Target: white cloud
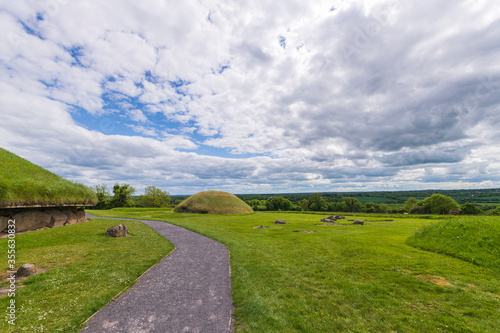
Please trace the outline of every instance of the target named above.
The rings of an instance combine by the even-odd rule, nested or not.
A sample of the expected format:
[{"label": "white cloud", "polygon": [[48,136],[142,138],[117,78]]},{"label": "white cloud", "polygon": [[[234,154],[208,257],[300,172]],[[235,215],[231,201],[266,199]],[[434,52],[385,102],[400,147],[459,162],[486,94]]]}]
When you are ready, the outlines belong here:
[{"label": "white cloud", "polygon": [[[123,181],[139,186],[156,182],[176,194],[207,188],[225,188],[234,191],[313,191],[317,190],[409,188],[500,185],[500,161],[497,149],[500,100],[499,27],[500,12],[495,1],[410,1],[396,5],[389,1],[252,2],[234,3],[215,1],[57,1],[35,3],[21,0],[0,5],[0,89],[0,130],[5,134],[2,146],[68,177],[87,183]],[[116,114],[137,136],[114,135],[92,125],[78,126],[69,113],[77,108],[96,123],[105,115]]]},{"label": "white cloud", "polygon": [[148,119],[141,110],[135,109],[128,111],[128,115],[132,121],[140,122],[143,123],[148,121]]}]

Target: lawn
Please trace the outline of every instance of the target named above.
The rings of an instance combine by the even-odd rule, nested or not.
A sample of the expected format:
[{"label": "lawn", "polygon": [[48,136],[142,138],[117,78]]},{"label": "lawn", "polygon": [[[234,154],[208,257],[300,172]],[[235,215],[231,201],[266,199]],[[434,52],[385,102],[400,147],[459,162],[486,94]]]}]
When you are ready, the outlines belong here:
[{"label": "lawn", "polygon": [[[348,225],[323,225],[319,221],[322,215],[290,213],[263,213],[227,216],[183,214],[151,210],[123,209],[119,211],[93,211],[98,215],[164,220],[200,233],[224,243],[231,251],[232,291],[236,332],[500,332],[500,273],[496,270],[443,254],[422,250],[406,244],[406,240],[418,229],[439,221],[439,218],[418,219],[406,216],[389,221],[367,222],[364,226]],[[380,220],[386,217],[364,214],[362,219]],[[279,225],[271,223],[278,218],[284,218],[289,224]],[[490,218],[491,223],[500,223],[500,218]],[[268,229],[253,229],[263,224]],[[315,231],[309,233],[299,231]]]},{"label": "lawn", "polygon": [[[105,237],[104,232],[111,226],[122,223],[115,220],[96,219],[85,223],[16,235],[16,267],[28,262],[46,271],[30,277],[19,283],[15,298],[18,318],[14,327],[4,320],[0,321],[0,332],[77,332],[91,315],[109,302],[119,293],[134,284],[137,278],[153,265],[158,262],[173,249],[173,245],[149,227],[138,221],[124,221],[132,237],[120,238]],[[0,307],[5,316],[10,297],[0,297]],[[0,265],[0,273],[4,282],[8,268],[6,260],[1,260]],[[0,239],[0,253],[7,255],[7,239]],[[0,286],[5,287],[7,283],[3,282]]]}]

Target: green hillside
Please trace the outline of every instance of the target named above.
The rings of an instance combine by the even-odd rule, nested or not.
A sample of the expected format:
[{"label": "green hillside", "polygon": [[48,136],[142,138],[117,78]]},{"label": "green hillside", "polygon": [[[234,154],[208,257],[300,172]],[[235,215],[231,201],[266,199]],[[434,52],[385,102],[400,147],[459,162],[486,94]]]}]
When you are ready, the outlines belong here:
[{"label": "green hillside", "polygon": [[81,184],[74,183],[64,179],[0,147],[0,207],[42,205],[66,205],[81,204],[92,205],[96,203],[96,196],[93,190]]},{"label": "green hillside", "polygon": [[218,191],[205,191],[193,195],[181,202],[174,210],[174,212],[179,213],[217,214],[236,214],[249,213],[253,212],[253,209],[240,199],[234,195],[226,192]]}]

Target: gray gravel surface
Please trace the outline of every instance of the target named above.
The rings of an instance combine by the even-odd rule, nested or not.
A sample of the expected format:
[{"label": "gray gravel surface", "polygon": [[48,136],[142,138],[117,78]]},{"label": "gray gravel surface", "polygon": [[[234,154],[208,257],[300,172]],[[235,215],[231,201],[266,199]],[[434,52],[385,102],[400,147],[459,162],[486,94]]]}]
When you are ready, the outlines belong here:
[{"label": "gray gravel surface", "polygon": [[229,252],[223,244],[183,228],[163,222],[139,220],[151,227],[175,245],[175,250],[142,276],[133,287],[95,314],[81,332],[121,332],[132,333],[155,332],[169,333],[192,332],[206,333],[215,332],[233,332],[232,315],[233,307],[230,293],[231,289]]}]

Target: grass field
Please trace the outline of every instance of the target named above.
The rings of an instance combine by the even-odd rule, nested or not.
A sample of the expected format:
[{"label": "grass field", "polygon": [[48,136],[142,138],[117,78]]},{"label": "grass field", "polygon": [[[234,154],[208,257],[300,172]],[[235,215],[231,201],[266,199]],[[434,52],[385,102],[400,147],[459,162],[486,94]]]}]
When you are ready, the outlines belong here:
[{"label": "grass field", "polygon": [[[4,320],[0,321],[0,332],[78,332],[88,318],[107,303],[122,290],[134,284],[136,279],[145,271],[160,260],[173,249],[173,245],[146,225],[135,221],[124,221],[132,237],[120,238],[105,237],[104,234],[108,227],[122,223],[115,220],[96,219],[88,222],[64,227],[30,232],[16,236],[16,267],[28,262],[46,271],[31,277],[19,283],[15,298],[17,309],[17,317],[16,326],[12,326]],[[10,298],[6,296],[0,298],[0,307],[3,319]],[[8,269],[6,260],[1,260],[0,273],[4,281]],[[7,239],[0,239],[0,253],[7,255]],[[3,282],[0,287],[4,287],[9,283]]]},{"label": "grass field", "polygon": [[93,190],[81,184],[74,183],[64,179],[20,157],[1,148],[0,149],[0,168],[2,171],[0,174],[0,207],[24,205],[48,205],[94,204],[97,200],[96,195]]},{"label": "grass field", "polygon": [[[322,216],[314,214],[278,213],[261,213],[227,216],[184,214],[150,210],[146,212],[135,209],[124,209],[119,211],[98,211],[94,214],[164,220],[208,236],[225,244],[231,252],[232,284],[237,332],[500,332],[500,273],[494,269],[484,267],[453,257],[433,252],[421,250],[406,244],[407,238],[428,225],[440,221],[436,219],[395,218],[393,222],[367,222],[364,226],[346,225],[324,226],[319,221]],[[362,219],[380,220],[384,217],[364,214]],[[278,218],[285,218],[288,224],[280,225],[271,223]],[[500,225],[500,219],[491,217],[490,223]],[[263,224],[269,229],[252,229]],[[299,231],[315,231],[309,233]]]}]

